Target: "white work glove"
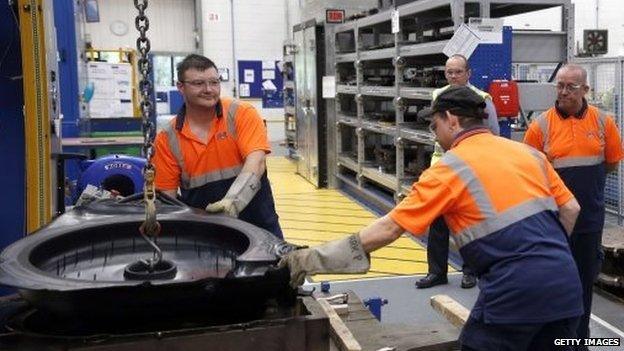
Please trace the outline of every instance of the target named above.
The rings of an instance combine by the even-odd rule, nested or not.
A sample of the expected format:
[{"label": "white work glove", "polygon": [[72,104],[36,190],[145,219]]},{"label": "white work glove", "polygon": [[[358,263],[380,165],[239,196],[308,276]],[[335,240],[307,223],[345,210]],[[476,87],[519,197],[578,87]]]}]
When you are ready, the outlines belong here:
[{"label": "white work glove", "polygon": [[222,212],[232,217],[237,217],[251,201],[261,187],[260,179],[253,173],[247,172],[239,174],[230,187],[223,199],[214,203],[208,204],[205,210],[212,213],[217,213]]},{"label": "white work glove", "polygon": [[328,242],[322,245],[310,248],[295,250],[285,255],[277,265],[281,268],[287,265],[290,271],[290,284],[294,289],[303,284],[306,275],[312,275],[320,273],[366,273],[370,267],[370,262],[369,255],[364,251],[358,233],[350,236]]}]

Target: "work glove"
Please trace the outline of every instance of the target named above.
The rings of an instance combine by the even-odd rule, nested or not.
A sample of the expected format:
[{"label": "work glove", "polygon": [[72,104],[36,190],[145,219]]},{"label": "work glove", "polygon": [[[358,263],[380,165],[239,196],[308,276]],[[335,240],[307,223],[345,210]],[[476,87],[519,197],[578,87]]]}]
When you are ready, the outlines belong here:
[{"label": "work glove", "polygon": [[209,204],[205,209],[207,212],[216,213],[222,212],[232,217],[237,217],[251,201],[259,190],[261,186],[260,179],[253,173],[249,172],[245,172],[239,174],[224,197],[219,201]]},{"label": "work glove", "polygon": [[281,268],[287,265],[290,271],[290,284],[294,289],[303,284],[306,275],[312,275],[320,273],[364,273],[368,271],[370,267],[370,255],[364,251],[358,233],[347,237],[328,242],[322,245],[310,248],[295,250],[285,255],[277,265]]}]

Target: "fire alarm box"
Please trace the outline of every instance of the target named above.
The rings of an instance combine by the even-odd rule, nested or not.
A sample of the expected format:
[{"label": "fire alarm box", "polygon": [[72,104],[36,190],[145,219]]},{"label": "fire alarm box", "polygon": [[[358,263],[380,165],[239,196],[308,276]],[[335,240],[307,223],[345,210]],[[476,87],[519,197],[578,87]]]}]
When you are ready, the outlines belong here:
[{"label": "fire alarm box", "polygon": [[499,118],[510,117],[516,117],[519,113],[519,99],[517,82],[505,80],[495,80],[490,83],[489,92],[492,97],[493,102],[496,109],[497,115]]}]

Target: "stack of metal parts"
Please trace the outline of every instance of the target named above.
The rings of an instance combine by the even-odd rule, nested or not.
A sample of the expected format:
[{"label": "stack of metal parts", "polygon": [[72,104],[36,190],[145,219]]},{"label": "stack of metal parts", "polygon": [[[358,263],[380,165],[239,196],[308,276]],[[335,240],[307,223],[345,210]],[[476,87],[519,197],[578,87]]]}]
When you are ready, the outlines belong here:
[{"label": "stack of metal parts", "polygon": [[376,145],[373,152],[374,154],[374,162],[380,171],[386,173],[392,173],[396,172],[396,150],[394,145]]},{"label": "stack of metal parts", "polygon": [[444,70],[443,68],[432,67],[426,68],[417,68],[412,67],[406,68],[403,72],[404,84],[405,86],[418,87],[422,87],[437,88],[442,87],[448,84],[448,82],[445,77]]}]

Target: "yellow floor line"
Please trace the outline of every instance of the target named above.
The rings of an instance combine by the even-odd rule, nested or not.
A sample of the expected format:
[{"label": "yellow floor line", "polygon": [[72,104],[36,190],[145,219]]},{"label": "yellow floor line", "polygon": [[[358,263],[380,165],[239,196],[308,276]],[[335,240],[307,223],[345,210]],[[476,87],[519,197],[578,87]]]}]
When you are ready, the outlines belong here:
[{"label": "yellow floor line", "polygon": [[[296,164],[285,157],[267,157],[267,165],[271,184],[281,225],[287,241],[300,245],[313,246],[354,233],[373,221],[377,216],[341,193],[332,189],[318,189],[296,173]],[[404,236],[399,239],[389,246],[374,252],[371,256],[371,271],[365,275],[317,275],[313,277],[313,281],[332,280],[330,281],[364,279],[393,276],[423,274],[427,274],[426,250],[420,245],[409,238]],[[449,266],[449,271],[454,272],[453,268]]]}]

